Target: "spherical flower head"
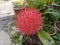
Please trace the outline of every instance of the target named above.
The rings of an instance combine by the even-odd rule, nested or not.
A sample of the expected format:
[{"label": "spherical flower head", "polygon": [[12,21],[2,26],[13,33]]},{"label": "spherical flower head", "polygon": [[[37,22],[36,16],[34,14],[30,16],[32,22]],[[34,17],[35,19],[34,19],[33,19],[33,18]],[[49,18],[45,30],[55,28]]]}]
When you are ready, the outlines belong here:
[{"label": "spherical flower head", "polygon": [[34,8],[28,7],[26,7],[22,9],[16,14],[15,18],[17,19],[15,19],[16,23],[16,26],[22,34],[23,32],[24,34],[29,36],[34,34],[38,32],[38,30],[40,30],[42,26],[42,20],[41,13],[39,12]]}]

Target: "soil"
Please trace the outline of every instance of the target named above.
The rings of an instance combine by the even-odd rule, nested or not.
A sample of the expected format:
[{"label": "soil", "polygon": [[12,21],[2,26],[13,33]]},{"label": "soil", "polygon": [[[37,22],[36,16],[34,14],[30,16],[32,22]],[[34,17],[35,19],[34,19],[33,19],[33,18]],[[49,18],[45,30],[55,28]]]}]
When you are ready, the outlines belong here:
[{"label": "soil", "polygon": [[42,45],[42,44],[37,35],[30,36],[31,40],[26,41],[28,40],[25,40],[23,43],[23,45]]}]

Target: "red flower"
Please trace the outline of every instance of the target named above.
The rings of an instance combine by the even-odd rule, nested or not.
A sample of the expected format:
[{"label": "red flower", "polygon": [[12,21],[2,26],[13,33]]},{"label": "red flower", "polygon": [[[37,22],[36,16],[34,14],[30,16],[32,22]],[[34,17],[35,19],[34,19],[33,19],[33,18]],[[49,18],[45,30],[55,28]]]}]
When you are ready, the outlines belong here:
[{"label": "red flower", "polygon": [[17,24],[17,28],[18,28],[20,32],[24,33],[25,35],[29,35],[37,33],[37,31],[41,28],[42,24],[42,18],[41,20],[42,16],[41,18],[41,13],[39,13],[36,9],[28,7],[24,8],[21,10],[19,12],[16,16],[16,19],[15,20]]}]

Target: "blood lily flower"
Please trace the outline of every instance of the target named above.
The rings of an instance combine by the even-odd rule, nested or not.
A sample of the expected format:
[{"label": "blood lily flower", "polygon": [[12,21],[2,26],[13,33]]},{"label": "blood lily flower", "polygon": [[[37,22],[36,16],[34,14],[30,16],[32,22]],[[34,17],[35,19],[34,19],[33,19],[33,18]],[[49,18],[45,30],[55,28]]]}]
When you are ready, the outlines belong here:
[{"label": "blood lily flower", "polygon": [[16,19],[15,18],[16,24],[16,26],[22,34],[23,32],[24,34],[30,36],[28,35],[32,35],[36,33],[37,33],[37,31],[41,29],[42,25],[42,19],[41,15],[43,15],[34,8],[28,7],[26,7],[22,9],[18,11],[18,12],[15,17]]}]

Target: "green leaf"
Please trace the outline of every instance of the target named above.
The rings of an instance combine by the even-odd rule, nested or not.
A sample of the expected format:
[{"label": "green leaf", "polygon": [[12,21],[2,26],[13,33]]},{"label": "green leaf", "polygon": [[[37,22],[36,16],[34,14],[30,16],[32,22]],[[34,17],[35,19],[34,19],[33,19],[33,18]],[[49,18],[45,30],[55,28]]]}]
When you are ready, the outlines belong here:
[{"label": "green leaf", "polygon": [[60,41],[60,33],[59,31],[56,35],[52,36],[54,39],[54,40],[59,41]]},{"label": "green leaf", "polygon": [[59,20],[60,18],[60,12],[56,11],[47,11],[43,14],[51,14],[51,18],[52,16],[57,20]]},{"label": "green leaf", "polygon": [[28,2],[29,6],[34,7],[38,9],[43,9],[46,2],[46,5],[48,5],[52,3],[54,1],[52,0],[25,0]]},{"label": "green leaf", "polygon": [[60,5],[54,3],[53,5],[57,7],[60,7]]},{"label": "green leaf", "polygon": [[60,2],[60,0],[54,0],[55,3]]},{"label": "green leaf", "polygon": [[54,15],[57,21],[60,17],[60,13],[58,12],[50,12],[48,13],[53,14],[53,17]]},{"label": "green leaf", "polygon": [[48,33],[42,30],[41,29],[38,33],[38,36],[41,41],[43,44],[44,45],[55,45],[54,41]]}]

